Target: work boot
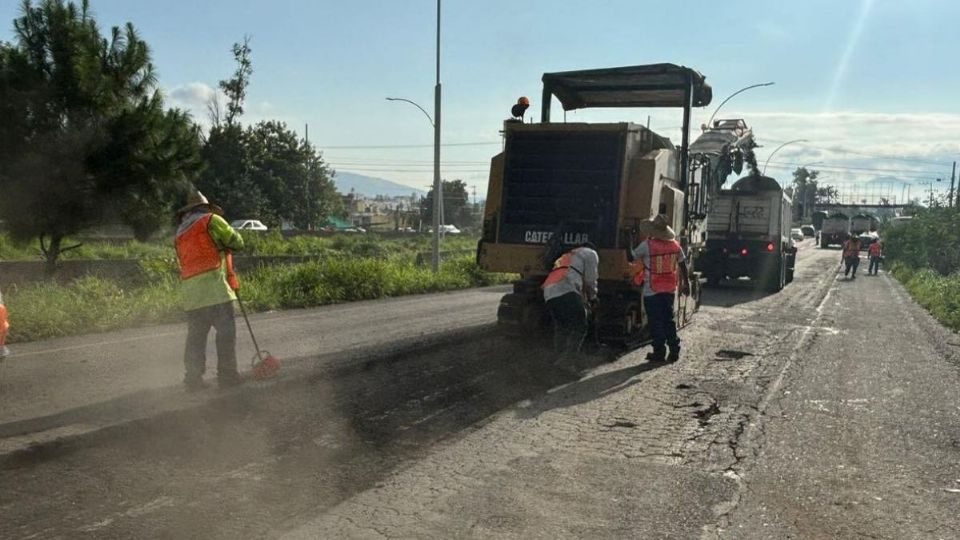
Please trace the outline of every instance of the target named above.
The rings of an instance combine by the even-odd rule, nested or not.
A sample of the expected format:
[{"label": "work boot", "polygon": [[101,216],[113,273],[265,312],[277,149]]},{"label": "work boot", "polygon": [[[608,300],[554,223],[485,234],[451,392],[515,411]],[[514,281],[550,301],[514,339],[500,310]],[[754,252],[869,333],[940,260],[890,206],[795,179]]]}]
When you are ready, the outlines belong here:
[{"label": "work boot", "polygon": [[650,362],[661,363],[667,361],[664,354],[662,351],[658,353],[656,352],[647,353],[646,360]]},{"label": "work boot", "polygon": [[245,383],[247,381],[238,373],[235,373],[227,375],[218,375],[218,388],[223,390],[239,386]]},{"label": "work boot", "polygon": [[678,361],[680,356],[680,348],[671,348],[667,357],[666,360],[667,363],[673,363]]},{"label": "work boot", "polygon": [[191,393],[200,391],[210,387],[209,383],[200,378],[195,379],[188,379],[184,381],[184,384],[187,392]]}]

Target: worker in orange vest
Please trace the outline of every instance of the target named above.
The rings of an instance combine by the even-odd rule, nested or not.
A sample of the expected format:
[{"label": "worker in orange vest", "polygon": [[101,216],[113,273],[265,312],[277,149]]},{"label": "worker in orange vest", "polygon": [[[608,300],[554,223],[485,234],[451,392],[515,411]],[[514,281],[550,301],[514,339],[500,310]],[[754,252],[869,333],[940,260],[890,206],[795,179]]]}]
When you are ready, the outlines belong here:
[{"label": "worker in orange vest", "polygon": [[643,283],[643,304],[652,339],[653,351],[647,355],[647,360],[655,362],[677,362],[680,354],[680,340],[678,336],[674,310],[676,293],[689,294],[689,274],[684,253],[665,215],[661,214],[650,220],[641,223],[640,236],[646,238],[631,251],[633,259],[642,261],[644,270]]},{"label": "worker in orange vest", "polygon": [[2,291],[0,294],[0,360],[8,356],[10,352],[5,343],[9,330],[8,313],[3,301]]},{"label": "worker in orange vest", "polygon": [[206,343],[211,326],[216,332],[218,386],[222,388],[236,386],[244,381],[238,373],[236,354],[236,332],[233,303],[236,298],[235,290],[227,283],[227,266],[225,262],[225,251],[243,249],[243,238],[222,218],[223,210],[210,202],[197,190],[189,195],[187,204],[177,212],[178,227],[175,244],[180,267],[181,289],[188,327],[184,359],[186,375],[184,381],[189,392],[208,387],[203,378],[206,368]]},{"label": "worker in orange vest", "polygon": [[548,311],[554,324],[554,349],[561,354],[558,360],[565,358],[569,355],[579,352],[588,328],[587,305],[596,305],[599,258],[596,247],[588,242],[566,252],[556,260],[552,269],[541,286]]},{"label": "worker in orange vest", "polygon": [[851,279],[855,279],[857,270],[859,266],[860,260],[859,256],[861,245],[859,238],[855,234],[850,234],[844,243],[842,249],[842,262],[845,266],[845,277],[849,275]]},{"label": "worker in orange vest", "polygon": [[879,268],[882,257],[882,245],[880,239],[876,238],[873,243],[871,243],[868,249],[870,260],[868,271],[868,275],[878,275]]}]

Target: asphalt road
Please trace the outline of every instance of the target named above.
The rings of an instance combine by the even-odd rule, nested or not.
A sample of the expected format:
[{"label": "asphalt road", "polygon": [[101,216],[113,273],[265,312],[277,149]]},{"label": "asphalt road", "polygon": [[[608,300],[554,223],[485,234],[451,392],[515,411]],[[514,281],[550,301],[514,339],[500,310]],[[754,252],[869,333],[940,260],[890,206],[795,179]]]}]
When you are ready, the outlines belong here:
[{"label": "asphalt road", "polygon": [[794,283],[776,295],[759,294],[742,282],[707,291],[695,324],[683,331],[684,358],[669,366],[647,364],[642,350],[593,367],[579,379],[550,366],[546,355],[528,342],[508,340],[482,331],[381,362],[347,363],[271,390],[243,391],[201,407],[189,407],[56,444],[41,445],[0,459],[0,538],[96,537],[101,538],[455,538],[952,538],[960,527],[960,400],[956,336],[935,325],[886,275],[837,281],[838,252],[804,248]]}]

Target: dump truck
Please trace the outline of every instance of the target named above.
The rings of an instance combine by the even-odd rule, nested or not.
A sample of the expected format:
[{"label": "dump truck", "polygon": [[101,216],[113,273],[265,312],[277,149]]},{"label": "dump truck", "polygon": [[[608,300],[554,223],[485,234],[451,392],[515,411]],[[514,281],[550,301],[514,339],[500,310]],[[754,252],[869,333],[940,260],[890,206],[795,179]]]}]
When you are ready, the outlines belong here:
[{"label": "dump truck", "polygon": [[857,214],[850,219],[850,232],[857,236],[872,231],[876,231],[878,222],[876,220],[872,215],[866,214]]},{"label": "dump truck", "polygon": [[845,214],[839,213],[834,213],[824,218],[820,236],[820,247],[825,249],[831,245],[837,245],[842,246],[843,242],[848,238],[850,231],[850,220]]},{"label": "dump truck", "polygon": [[797,251],[790,236],[792,221],[792,201],[775,179],[757,174],[752,174],[736,181],[730,189],[721,190],[712,200],[707,222],[707,242],[698,267],[710,285],[717,285],[724,279],[736,279],[747,277],[756,285],[770,292],[780,291],[786,284],[792,282]]},{"label": "dump truck", "polygon": [[[554,261],[546,261],[547,244],[561,244],[565,250],[589,240],[599,248],[599,306],[593,323],[599,341],[633,347],[648,337],[641,289],[632,283],[637,268],[627,257],[641,221],[659,214],[665,215],[690,259],[695,260],[702,248],[706,200],[723,184],[731,170],[740,169],[746,160],[754,163],[752,135],[716,124],[701,135],[702,143],[695,154],[689,145],[691,109],[708,105],[713,94],[703,75],[690,68],[669,64],[648,65],[544,74],[540,123],[506,120],[503,125],[504,151],[492,158],[482,231],[477,252],[477,265],[488,271],[519,274],[512,291],[501,299],[497,315],[498,324],[505,332],[527,336],[550,326],[540,287]],[[550,114],[555,97],[566,111],[597,107],[679,108],[683,114],[680,146],[645,126],[629,122],[606,123],[554,122]],[[679,325],[688,323],[699,305],[699,276],[692,275],[690,296],[678,296],[675,307]]]},{"label": "dump truck", "polygon": [[823,222],[829,214],[823,211],[817,211],[812,213],[811,218],[814,229],[818,232],[821,231]]}]

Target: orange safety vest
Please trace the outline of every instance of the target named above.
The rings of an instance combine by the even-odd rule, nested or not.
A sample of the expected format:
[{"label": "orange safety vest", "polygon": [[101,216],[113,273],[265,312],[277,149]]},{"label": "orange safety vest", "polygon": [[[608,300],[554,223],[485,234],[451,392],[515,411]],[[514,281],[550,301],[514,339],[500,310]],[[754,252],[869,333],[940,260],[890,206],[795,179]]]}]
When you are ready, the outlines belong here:
[{"label": "orange safety vest", "polygon": [[679,281],[678,265],[681,245],[673,239],[668,241],[651,238],[648,241],[651,262],[650,273],[651,271],[650,284],[651,289],[655,294],[676,292]]},{"label": "orange safety vest", "polygon": [[870,245],[869,250],[869,254],[873,257],[881,257],[881,247],[879,242],[875,242]]},{"label": "orange safety vest", "polygon": [[576,248],[566,253],[565,253],[555,261],[553,268],[546,278],[541,287],[545,289],[548,286],[561,282],[566,276],[570,268],[582,276],[584,271],[570,265],[573,255],[582,248]]},{"label": "orange safety vest", "polygon": [[858,242],[854,242],[849,240],[844,243],[843,254],[845,258],[859,257],[860,246]]},{"label": "orange safety vest", "polygon": [[208,226],[213,214],[208,213],[200,218],[184,231],[177,236],[175,245],[181,269],[180,278],[184,280],[206,272],[220,268],[221,262],[220,252],[208,231]]},{"label": "orange safety vest", "polygon": [[0,348],[2,348],[5,344],[6,337],[9,331],[9,327],[8,316],[6,307],[2,304],[0,304]]},{"label": "orange safety vest", "polygon": [[642,261],[638,260],[629,264],[630,272],[633,272],[633,277],[631,282],[634,287],[642,287],[645,280],[645,267]]}]

